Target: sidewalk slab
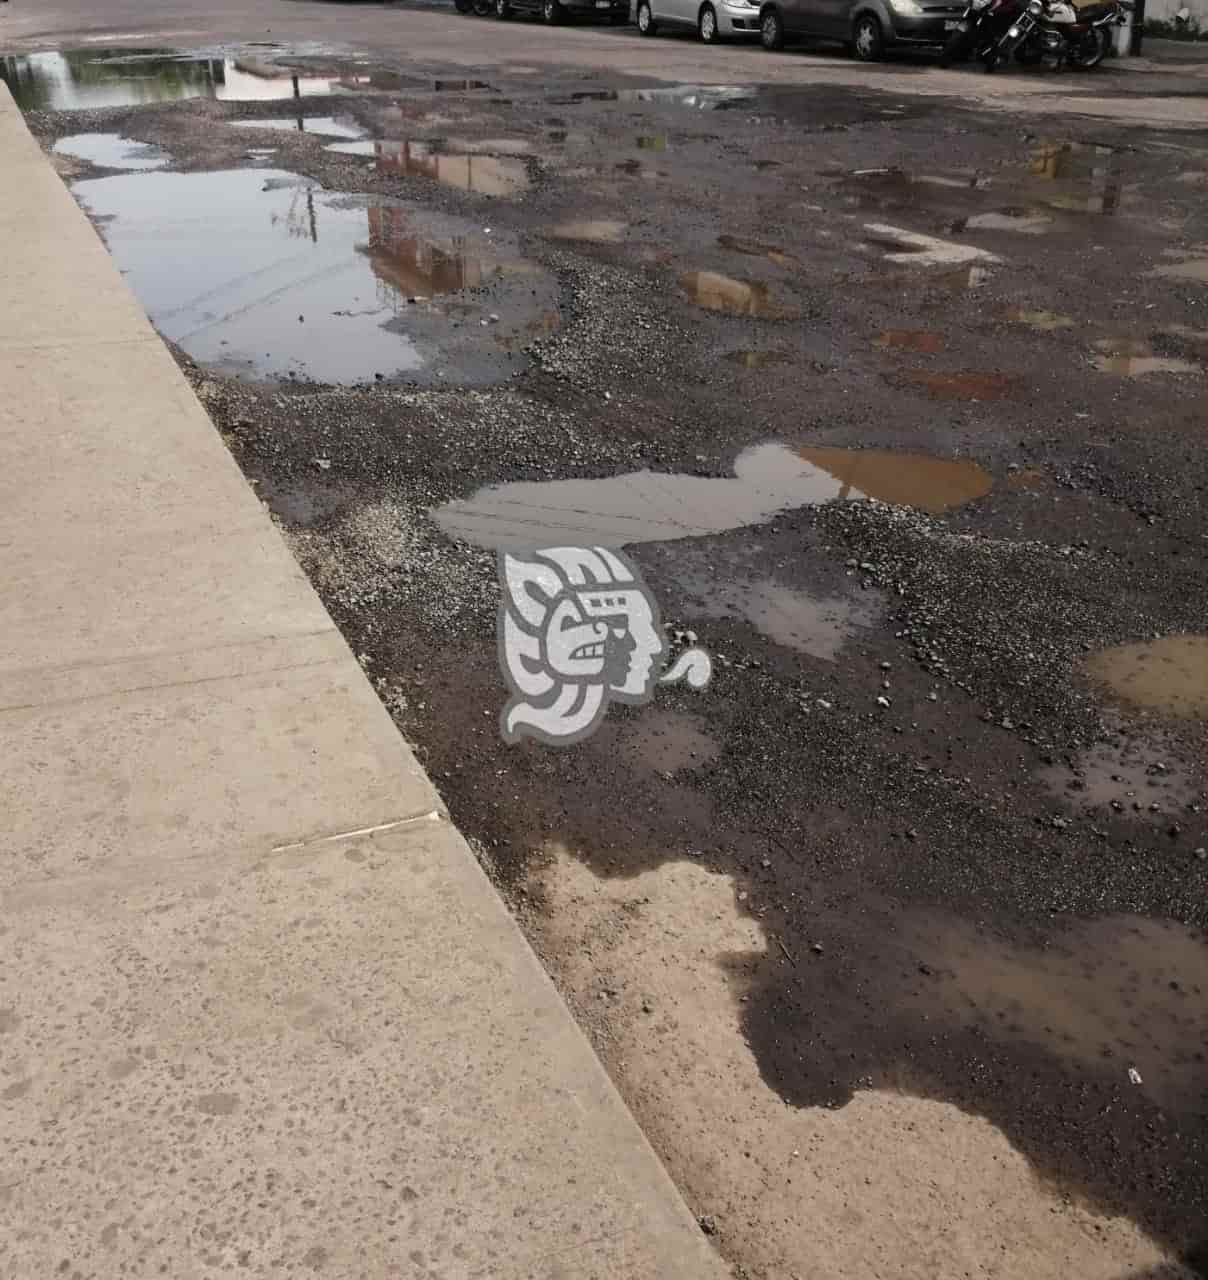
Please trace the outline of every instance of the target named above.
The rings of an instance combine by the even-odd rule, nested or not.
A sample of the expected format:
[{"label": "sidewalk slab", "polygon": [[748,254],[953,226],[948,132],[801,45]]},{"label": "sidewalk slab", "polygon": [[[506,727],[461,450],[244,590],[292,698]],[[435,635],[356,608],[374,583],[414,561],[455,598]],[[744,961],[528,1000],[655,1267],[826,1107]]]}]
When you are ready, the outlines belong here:
[{"label": "sidewalk slab", "polygon": [[0,540],[7,578],[0,608],[0,1146],[0,1276],[247,1277],[613,1277],[706,1280],[727,1275],[503,905],[445,814],[439,797],[83,215],[29,135],[5,88],[0,89]]}]

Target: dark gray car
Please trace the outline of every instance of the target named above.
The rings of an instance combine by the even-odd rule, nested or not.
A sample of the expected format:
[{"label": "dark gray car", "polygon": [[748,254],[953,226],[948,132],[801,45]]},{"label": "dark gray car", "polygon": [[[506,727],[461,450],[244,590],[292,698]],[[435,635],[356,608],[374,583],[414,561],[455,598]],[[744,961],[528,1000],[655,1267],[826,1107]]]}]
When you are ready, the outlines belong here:
[{"label": "dark gray car", "polygon": [[769,0],[760,9],[760,36],[765,49],[780,49],[788,38],[803,36],[840,41],[850,47],[855,57],[865,61],[878,60],[891,46],[942,46],[966,7],[951,0]]}]

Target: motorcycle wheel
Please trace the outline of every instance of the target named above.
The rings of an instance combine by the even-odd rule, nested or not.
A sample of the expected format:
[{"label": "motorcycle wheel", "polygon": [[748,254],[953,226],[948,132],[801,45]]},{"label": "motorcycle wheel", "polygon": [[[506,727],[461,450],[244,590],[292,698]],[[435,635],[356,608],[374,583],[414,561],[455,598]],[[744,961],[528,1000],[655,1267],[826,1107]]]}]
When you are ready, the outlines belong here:
[{"label": "motorcycle wheel", "polygon": [[1014,56],[1017,63],[1022,66],[1037,66],[1043,62],[1043,51],[1033,44],[1025,43],[1017,49]]},{"label": "motorcycle wheel", "polygon": [[1094,28],[1069,52],[1069,65],[1078,70],[1092,70],[1104,60],[1108,51],[1109,38],[1103,28]]},{"label": "motorcycle wheel", "polygon": [[1000,60],[1000,55],[996,47],[984,52],[980,55],[980,59],[984,68],[987,73],[992,73],[997,70]]}]

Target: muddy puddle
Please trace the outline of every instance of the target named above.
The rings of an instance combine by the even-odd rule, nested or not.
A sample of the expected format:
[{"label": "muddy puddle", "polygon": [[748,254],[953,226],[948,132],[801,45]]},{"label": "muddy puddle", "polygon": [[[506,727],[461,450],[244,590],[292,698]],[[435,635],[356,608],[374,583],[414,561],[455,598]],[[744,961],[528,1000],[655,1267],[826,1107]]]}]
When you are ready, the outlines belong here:
[{"label": "muddy puddle", "polygon": [[758,370],[790,363],[791,357],[787,351],[776,349],[763,350],[755,349],[742,349],[726,352],[723,357],[727,361],[749,370]]},{"label": "muddy puddle", "polygon": [[756,95],[754,89],[738,86],[685,84],[666,87],[613,90],[606,89],[573,91],[568,94],[551,96],[545,100],[552,105],[573,105],[586,102],[651,103],[670,105],[699,110],[723,110],[752,101]]},{"label": "muddy puddle", "polygon": [[680,285],[695,306],[733,316],[773,319],[788,319],[792,314],[773,294],[770,286],[759,282],[747,281],[708,271],[684,272],[679,278]]},{"label": "muddy puddle", "polygon": [[1043,142],[1027,152],[1027,187],[1038,201],[1058,210],[1101,215],[1114,215],[1119,207],[1121,189],[1121,158],[1116,149],[1107,146],[1062,142]]},{"label": "muddy puddle", "polygon": [[78,182],[72,190],[90,214],[101,222],[110,251],[159,330],[197,360],[235,376],[257,379],[305,378],[325,382],[388,380],[482,384],[504,379],[523,365],[519,348],[529,340],[533,326],[558,313],[555,281],[522,257],[506,236],[485,236],[479,226],[391,201],[329,193],[285,171],[253,168],[235,171],[191,174],[143,173]]},{"label": "muddy puddle", "polygon": [[161,168],[171,163],[172,157],[154,146],[136,141],[114,134],[82,134],[61,138],[53,148],[55,154],[70,156],[100,167],[129,171],[143,171]]},{"label": "muddy puddle", "polygon": [[590,243],[609,244],[618,244],[623,242],[628,224],[622,221],[597,219],[565,222],[552,228],[549,234],[555,239]]},{"label": "muddy puddle", "polygon": [[373,157],[378,173],[398,177],[418,177],[471,193],[494,197],[509,197],[523,194],[531,184],[524,159],[489,154],[449,152],[440,141],[361,140],[356,142],[334,144],[325,149],[335,152]]},{"label": "muddy puddle", "polygon": [[1040,772],[1041,779],[1051,793],[1065,801],[1071,808],[1103,816],[1166,820],[1195,800],[1198,785],[1166,737],[1155,735],[1118,734]]},{"label": "muddy puddle", "polygon": [[1022,324],[1040,332],[1053,332],[1063,329],[1074,327],[1076,322],[1071,317],[1048,310],[1038,309],[1015,308],[1007,311],[1004,318],[1013,323]]},{"label": "muddy puddle", "polygon": [[1208,718],[1208,635],[1180,634],[1115,647],[1095,653],[1084,660],[1083,669],[1090,678],[1130,706],[1178,718]]},{"label": "muddy puddle", "polygon": [[707,730],[707,721],[700,717],[684,714],[664,707],[642,716],[632,727],[624,730],[624,749],[633,754],[647,770],[664,774],[701,766],[719,758],[721,751],[720,744]]},{"label": "muddy puddle", "polygon": [[779,246],[770,245],[760,241],[728,234],[718,235],[717,243],[721,248],[743,255],[766,258],[779,266],[788,266],[795,260]]},{"label": "muddy puddle", "polygon": [[231,127],[250,130],[283,131],[312,134],[316,136],[351,139],[363,137],[365,130],[351,118],[297,116],[289,118],[258,120],[243,120],[227,122]]},{"label": "muddy puddle", "polygon": [[222,101],[266,101],[332,93],[332,78],[304,76],[259,61],[186,55],[165,49],[133,50],[93,48],[0,57],[0,75],[22,110],[76,110],[145,105],[196,98],[210,98]]},{"label": "muddy puddle", "polygon": [[1093,345],[1098,354],[1092,361],[1094,367],[1099,371],[1113,376],[1133,378],[1154,374],[1197,374],[1201,371],[1199,366],[1187,360],[1160,356],[1154,352],[1149,342],[1144,339],[1125,337],[1109,337],[1094,341]]},{"label": "muddy puddle", "polygon": [[896,329],[884,330],[872,343],[873,346],[885,350],[901,351],[919,354],[936,354],[945,350],[945,341],[941,334],[930,331]]},{"label": "muddy puddle", "polygon": [[992,372],[966,371],[949,372],[929,370],[911,370],[901,373],[901,379],[925,391],[931,398],[939,400],[987,401],[1004,399],[1011,395],[1018,382],[1008,375]]},{"label": "muddy puddle", "polygon": [[602,479],[517,482],[485,487],[468,499],[450,502],[434,511],[434,519],[448,536],[486,547],[516,549],[577,540],[609,546],[701,536],[761,523],[785,509],[834,501],[872,498],[902,502],[908,494],[922,509],[939,512],[989,491],[990,478],[972,463],[908,455],[823,448],[794,450],[776,442],[745,449],[737,458],[733,479],[642,471]]},{"label": "muddy puddle", "polygon": [[1160,266],[1155,269],[1153,274],[1171,279],[1184,280],[1201,283],[1208,283],[1208,258],[1187,258],[1185,260]]}]

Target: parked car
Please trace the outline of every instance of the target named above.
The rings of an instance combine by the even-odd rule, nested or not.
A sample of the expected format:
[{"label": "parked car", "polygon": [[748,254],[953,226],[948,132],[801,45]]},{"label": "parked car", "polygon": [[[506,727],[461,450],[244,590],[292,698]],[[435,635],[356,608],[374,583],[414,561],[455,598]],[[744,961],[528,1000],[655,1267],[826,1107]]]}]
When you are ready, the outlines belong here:
[{"label": "parked car", "polygon": [[674,29],[696,29],[702,41],[711,44],[725,38],[758,37],[760,32],[759,0],[638,0],[636,19],[639,32],[644,36],[653,36],[663,27]]},{"label": "parked car", "polygon": [[498,18],[506,19],[516,14],[529,13],[540,16],[548,24],[559,23],[569,16],[588,16],[607,19],[612,25],[622,25],[629,22],[630,0],[493,0],[493,11]]},{"label": "parked car", "polygon": [[771,50],[780,49],[790,37],[801,36],[838,40],[849,46],[856,58],[865,61],[878,61],[890,47],[910,46],[941,47],[962,17],[966,5],[949,0],[768,0],[760,10],[760,35],[763,46]]}]

